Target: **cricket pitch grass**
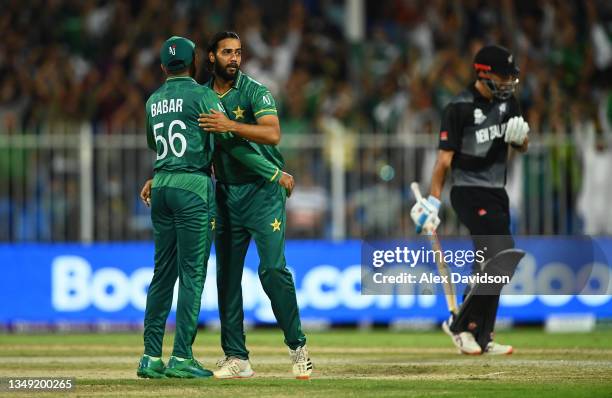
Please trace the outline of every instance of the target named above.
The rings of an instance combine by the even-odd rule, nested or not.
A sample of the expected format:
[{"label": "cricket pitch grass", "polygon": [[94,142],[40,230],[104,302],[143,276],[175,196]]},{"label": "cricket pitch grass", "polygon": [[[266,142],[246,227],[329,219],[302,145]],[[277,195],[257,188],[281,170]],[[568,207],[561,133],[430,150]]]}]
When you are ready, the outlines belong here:
[{"label": "cricket pitch grass", "polygon": [[[599,331],[587,334],[546,334],[540,330],[526,329],[499,333],[498,341],[515,345],[515,352],[512,356],[496,357],[488,356],[472,357],[458,355],[447,336],[440,332],[338,331],[308,333],[308,345],[315,368],[311,381],[293,380],[288,356],[280,330],[257,330],[248,332],[247,339],[256,376],[250,379],[230,380],[145,380],[136,378],[136,366],[143,349],[141,334],[0,334],[0,378],[15,377],[65,377],[76,379],[76,388],[69,392],[0,392],[0,396],[33,397],[56,396],[142,397],[342,397],[346,396],[431,397],[556,397],[612,397],[612,331]],[[221,356],[218,331],[201,330],[194,345],[195,356],[210,370]],[[164,343],[164,362],[170,353],[173,336],[169,334]]]}]

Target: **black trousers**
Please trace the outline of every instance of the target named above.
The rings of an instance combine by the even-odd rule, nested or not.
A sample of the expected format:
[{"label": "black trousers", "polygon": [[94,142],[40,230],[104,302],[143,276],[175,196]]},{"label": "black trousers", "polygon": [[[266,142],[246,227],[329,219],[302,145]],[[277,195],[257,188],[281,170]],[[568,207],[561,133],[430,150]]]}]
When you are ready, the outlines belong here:
[{"label": "black trousers", "polygon": [[[482,250],[486,261],[501,251],[515,246],[509,228],[510,224],[509,201],[505,189],[501,188],[469,187],[453,187],[451,191],[451,204],[462,224],[466,226],[470,232],[474,244],[475,250]],[[499,296],[484,295],[472,297],[469,312],[461,317],[461,323],[454,322],[450,329],[456,333],[468,331],[473,333],[477,342],[484,350],[493,337],[493,333],[499,301]],[[479,272],[481,264],[474,263],[472,273]],[[464,300],[469,290],[469,286],[464,295]]]}]

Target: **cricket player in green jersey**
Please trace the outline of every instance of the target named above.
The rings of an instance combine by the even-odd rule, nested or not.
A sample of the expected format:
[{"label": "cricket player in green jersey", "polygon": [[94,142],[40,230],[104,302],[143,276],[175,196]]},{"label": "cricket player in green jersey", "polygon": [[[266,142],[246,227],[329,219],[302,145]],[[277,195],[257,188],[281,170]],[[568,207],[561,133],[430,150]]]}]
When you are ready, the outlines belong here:
[{"label": "cricket player in green jersey", "polygon": [[[215,206],[211,170],[214,145],[224,147],[229,155],[239,159],[249,168],[272,182],[275,187],[282,188],[277,182],[278,169],[240,138],[227,133],[214,135],[202,132],[197,123],[198,115],[213,109],[224,113],[224,108],[214,92],[209,88],[198,84],[194,79],[196,68],[194,42],[174,35],[163,44],[160,52],[163,70],[167,78],[164,84],[150,96],[146,104],[146,132],[149,147],[157,153],[154,179],[146,183],[141,196],[151,207],[155,247],[155,265],[153,277],[148,291],[144,323],[144,354],[139,363],[137,376],[147,378],[176,377],[180,378],[209,377],[214,375],[193,358],[192,345],[196,337],[201,298],[213,235]],[[172,304],[173,292],[177,277],[179,281],[174,348],[166,368],[162,360],[162,344],[166,322]]]},{"label": "cricket player in green jersey", "polygon": [[[273,311],[279,325],[283,331],[293,364],[293,373],[296,378],[308,380],[313,369],[306,346],[306,337],[302,331],[293,278],[287,267],[284,254],[286,215],[285,209],[286,193],[276,184],[270,184],[251,168],[238,162],[223,148],[217,148],[214,154],[214,165],[216,181],[217,218],[215,242],[217,261],[217,281],[221,327],[221,343],[226,357],[217,363],[220,369],[214,372],[216,378],[232,378],[249,377],[253,375],[246,346],[243,324],[244,315],[241,282],[245,258],[251,237],[255,241],[260,261],[258,272],[263,288],[271,302]],[[231,131],[244,139],[254,149],[277,167],[280,174],[285,161],[276,147],[280,140],[280,127],[274,99],[268,89],[240,71],[241,55],[241,41],[235,32],[219,32],[214,36],[208,49],[208,61],[212,69],[213,77],[206,85],[216,92],[228,114],[215,111],[200,116],[199,121],[204,131],[217,133]]]}]

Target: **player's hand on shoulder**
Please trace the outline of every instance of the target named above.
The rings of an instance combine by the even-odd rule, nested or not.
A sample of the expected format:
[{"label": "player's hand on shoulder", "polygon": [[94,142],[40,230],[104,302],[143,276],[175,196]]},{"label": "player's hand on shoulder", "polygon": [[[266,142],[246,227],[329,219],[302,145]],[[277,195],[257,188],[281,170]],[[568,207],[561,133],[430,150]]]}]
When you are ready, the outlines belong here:
[{"label": "player's hand on shoulder", "polygon": [[529,127],[528,123],[524,120],[522,116],[516,116],[509,119],[506,125],[505,137],[504,139],[506,143],[518,145],[522,145],[527,137],[529,131]]},{"label": "player's hand on shoulder", "polygon": [[214,133],[223,133],[233,131],[233,121],[231,120],[223,113],[214,109],[211,109],[211,113],[207,114],[205,113],[201,113],[198,118],[199,127],[207,132]]},{"label": "player's hand on shoulder", "polygon": [[435,197],[430,195],[427,199],[422,198],[418,200],[411,210],[411,217],[416,226],[416,233],[420,234],[422,232],[429,234],[434,232],[440,224],[440,218],[438,217],[438,213],[440,205],[440,201]]},{"label": "player's hand on shoulder", "polygon": [[282,174],[278,182],[282,187],[284,187],[287,193],[287,197],[290,197],[292,192],[294,188],[295,182],[293,177],[290,173],[282,172]]}]

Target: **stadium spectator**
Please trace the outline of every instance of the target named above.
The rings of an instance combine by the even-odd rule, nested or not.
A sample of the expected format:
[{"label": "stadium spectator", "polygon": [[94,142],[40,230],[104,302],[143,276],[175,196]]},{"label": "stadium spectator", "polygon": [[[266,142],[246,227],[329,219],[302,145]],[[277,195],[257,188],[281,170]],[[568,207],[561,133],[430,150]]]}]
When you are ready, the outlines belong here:
[{"label": "stadium spectator", "polygon": [[[571,146],[575,137],[571,131],[585,120],[594,122],[596,131],[610,131],[612,68],[612,2],[605,0],[549,0],[488,2],[483,0],[399,0],[365,3],[365,40],[351,44],[344,35],[345,14],[342,1],[210,0],[204,7],[199,1],[179,0],[171,4],[158,0],[124,2],[104,0],[5,0],[0,22],[0,134],[78,132],[81,123],[90,123],[97,134],[138,134],[143,124],[142,105],[161,78],[157,48],[169,33],[192,37],[204,43],[216,29],[236,28],[246,41],[244,69],[275,91],[286,136],[314,134],[330,138],[330,131],[348,137],[346,160],[348,177],[361,172],[352,166],[359,162],[355,141],[359,135],[381,134],[404,140],[432,129],[446,103],[472,79],[468,66],[475,49],[494,41],[515,51],[522,70],[519,98],[534,139],[556,140],[557,150],[542,155],[541,161],[553,167],[554,199],[559,207],[567,205],[569,223],[556,220],[555,232],[578,232],[575,207],[576,195],[585,171],[580,169],[579,154],[561,148],[562,142]],[[11,193],[0,189],[2,208],[11,208]],[[347,184],[347,198],[364,187]],[[531,195],[542,196],[526,187],[524,201],[526,207]],[[547,205],[539,198],[532,210],[542,209]],[[299,176],[313,170],[292,170],[299,182]],[[36,171],[31,167],[23,178],[31,178]],[[298,167],[313,168],[306,161]],[[525,182],[536,176],[522,175]],[[24,193],[34,198],[34,190]],[[208,79],[204,73],[198,80]]]}]

